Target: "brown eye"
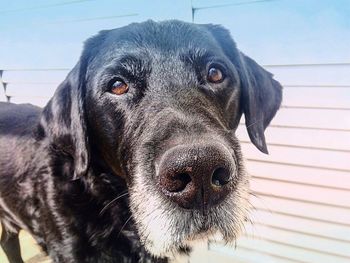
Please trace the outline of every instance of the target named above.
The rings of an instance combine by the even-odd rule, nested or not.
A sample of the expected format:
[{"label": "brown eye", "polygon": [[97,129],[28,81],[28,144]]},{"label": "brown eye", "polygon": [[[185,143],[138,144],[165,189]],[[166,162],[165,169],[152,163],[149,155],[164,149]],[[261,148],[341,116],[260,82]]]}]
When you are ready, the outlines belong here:
[{"label": "brown eye", "polygon": [[121,80],[116,80],[113,84],[111,88],[111,92],[117,95],[121,95],[127,92],[128,90],[128,85],[124,82]]},{"label": "brown eye", "polygon": [[217,68],[213,67],[212,67],[208,69],[207,80],[212,83],[219,83],[223,81],[224,80],[224,76],[221,70]]}]

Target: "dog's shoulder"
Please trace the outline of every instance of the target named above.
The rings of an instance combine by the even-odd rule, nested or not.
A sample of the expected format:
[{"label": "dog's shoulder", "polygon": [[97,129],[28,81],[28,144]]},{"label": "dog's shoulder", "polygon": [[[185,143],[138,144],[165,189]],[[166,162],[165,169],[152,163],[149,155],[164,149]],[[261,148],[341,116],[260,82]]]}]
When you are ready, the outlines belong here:
[{"label": "dog's shoulder", "polygon": [[39,107],[29,104],[17,104],[2,102],[0,102],[0,134],[2,135],[17,136],[21,136],[31,134],[34,128],[38,122],[42,109]]}]

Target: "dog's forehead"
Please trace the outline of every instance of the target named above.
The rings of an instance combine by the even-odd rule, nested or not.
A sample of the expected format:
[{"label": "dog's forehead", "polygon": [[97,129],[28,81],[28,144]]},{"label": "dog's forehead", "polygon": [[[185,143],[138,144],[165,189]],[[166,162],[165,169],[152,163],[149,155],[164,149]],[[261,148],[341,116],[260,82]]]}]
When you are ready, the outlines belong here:
[{"label": "dog's forehead", "polygon": [[169,54],[184,53],[189,51],[198,50],[202,51],[207,50],[213,52],[219,52],[221,48],[210,32],[206,29],[205,25],[199,25],[178,21],[167,21],[159,23],[151,21],[147,21],[147,22],[131,24],[127,26],[113,30],[108,32],[102,49],[109,51],[111,55],[132,52],[132,53],[152,51],[152,52],[156,51],[160,54]]}]

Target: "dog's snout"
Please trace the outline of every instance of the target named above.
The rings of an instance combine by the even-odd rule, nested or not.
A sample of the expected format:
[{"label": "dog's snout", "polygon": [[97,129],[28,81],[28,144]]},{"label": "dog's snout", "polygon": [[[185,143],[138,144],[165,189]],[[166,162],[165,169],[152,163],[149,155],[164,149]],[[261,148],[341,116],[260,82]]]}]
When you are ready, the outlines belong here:
[{"label": "dog's snout", "polygon": [[158,180],[161,192],[168,198],[182,207],[190,209],[206,209],[222,202],[229,193],[232,187],[235,168],[233,159],[229,152],[220,145],[180,145],[172,148],[165,152],[160,161],[158,172]]}]

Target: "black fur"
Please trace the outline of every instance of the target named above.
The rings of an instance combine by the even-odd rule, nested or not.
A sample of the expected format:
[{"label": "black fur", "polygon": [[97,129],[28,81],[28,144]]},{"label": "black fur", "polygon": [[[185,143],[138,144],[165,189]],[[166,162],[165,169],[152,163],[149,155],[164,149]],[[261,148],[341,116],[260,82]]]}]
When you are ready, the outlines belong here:
[{"label": "black fur", "polygon": [[[141,163],[150,184],[155,185],[153,164],[158,156],[169,147],[174,138],[184,143],[190,139],[207,138],[220,140],[231,149],[240,166],[241,158],[239,146],[233,132],[237,127],[240,117],[244,112],[251,140],[261,151],[267,151],[263,132],[275,114],[281,102],[281,87],[272,77],[252,60],[238,51],[228,32],[220,26],[191,24],[177,21],[169,21],[158,23],[149,21],[103,32],[87,41],[80,60],[43,110],[35,106],[0,103],[0,216],[3,232],[1,244],[11,263],[21,263],[17,233],[22,228],[28,231],[55,263],[70,262],[167,262],[167,258],[156,258],[146,251],[137,222],[139,216],[130,211],[130,191],[134,191],[136,168]],[[213,86],[205,80],[207,66],[212,63],[220,66],[226,76],[225,82]],[[119,96],[110,93],[111,80],[120,78],[129,84],[129,92]],[[243,180],[244,174],[239,165],[237,180]],[[179,244],[178,251],[189,251],[183,244]]]}]

